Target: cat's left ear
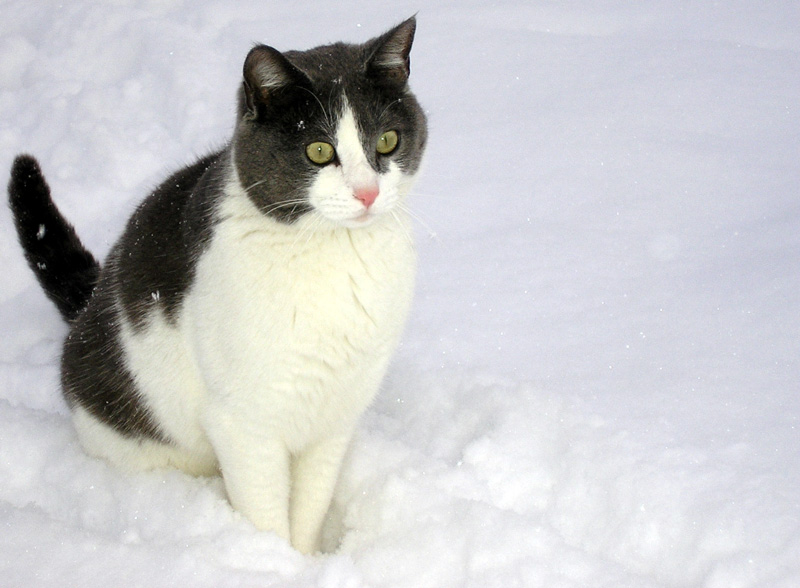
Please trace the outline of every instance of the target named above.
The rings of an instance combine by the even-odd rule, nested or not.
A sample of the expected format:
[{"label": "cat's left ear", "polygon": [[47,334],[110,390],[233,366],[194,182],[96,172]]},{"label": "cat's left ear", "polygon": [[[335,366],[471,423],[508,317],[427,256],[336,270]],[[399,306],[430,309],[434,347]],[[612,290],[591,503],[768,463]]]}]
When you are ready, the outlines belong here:
[{"label": "cat's left ear", "polygon": [[410,60],[409,56],[414,37],[416,26],[416,17],[411,17],[396,27],[370,42],[371,53],[367,61],[367,74],[377,81],[403,87],[407,82],[410,72]]}]

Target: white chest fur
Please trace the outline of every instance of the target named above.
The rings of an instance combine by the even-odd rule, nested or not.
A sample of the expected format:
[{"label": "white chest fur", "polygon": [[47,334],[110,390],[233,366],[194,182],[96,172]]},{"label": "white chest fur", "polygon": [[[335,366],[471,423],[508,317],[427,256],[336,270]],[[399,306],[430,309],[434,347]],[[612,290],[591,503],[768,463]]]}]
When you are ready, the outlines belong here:
[{"label": "white chest fur", "polygon": [[186,322],[212,406],[258,421],[265,435],[278,435],[293,453],[320,438],[352,425],[376,391],[405,320],[412,293],[414,261],[408,227],[397,217],[389,215],[361,229],[336,228],[311,215],[290,227],[264,217],[242,192],[231,194],[222,209],[222,222],[216,227],[214,239],[198,265],[195,286],[187,299]]}]

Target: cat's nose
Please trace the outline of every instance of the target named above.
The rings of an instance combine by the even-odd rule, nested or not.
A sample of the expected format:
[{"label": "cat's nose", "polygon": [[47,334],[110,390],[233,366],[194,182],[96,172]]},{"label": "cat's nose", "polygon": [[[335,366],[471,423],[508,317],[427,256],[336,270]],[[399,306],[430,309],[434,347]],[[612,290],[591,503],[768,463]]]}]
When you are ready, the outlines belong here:
[{"label": "cat's nose", "polygon": [[377,185],[371,185],[366,187],[360,187],[354,190],[354,194],[355,198],[362,202],[368,209],[375,201],[379,193],[379,189]]}]

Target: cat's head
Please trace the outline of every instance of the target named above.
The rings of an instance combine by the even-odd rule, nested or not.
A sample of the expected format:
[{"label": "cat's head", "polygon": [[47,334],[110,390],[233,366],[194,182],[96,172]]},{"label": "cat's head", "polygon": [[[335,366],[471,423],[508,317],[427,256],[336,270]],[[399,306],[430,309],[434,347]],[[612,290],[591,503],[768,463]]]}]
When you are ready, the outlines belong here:
[{"label": "cat's head", "polygon": [[410,68],[409,56],[416,25],[413,17],[379,37],[360,45],[339,43],[303,51],[280,52],[262,44],[250,50],[244,65],[244,78],[240,94],[239,117],[233,145],[235,163],[241,184],[253,202],[266,214],[280,221],[291,223],[304,214],[314,211],[337,225],[352,228],[363,226],[395,209],[408,191],[419,167],[427,136],[424,113],[408,87]]}]

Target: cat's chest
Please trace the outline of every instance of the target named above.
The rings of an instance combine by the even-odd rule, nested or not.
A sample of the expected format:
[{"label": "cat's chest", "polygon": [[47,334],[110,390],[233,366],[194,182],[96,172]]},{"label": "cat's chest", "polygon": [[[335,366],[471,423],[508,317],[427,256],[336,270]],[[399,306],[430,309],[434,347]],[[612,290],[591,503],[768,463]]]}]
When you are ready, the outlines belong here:
[{"label": "cat's chest", "polygon": [[326,363],[337,369],[344,370],[358,361],[367,361],[390,352],[405,320],[413,289],[414,255],[408,235],[408,227],[393,218],[356,230],[332,230],[309,223],[296,226],[283,226],[257,216],[231,214],[215,228],[214,238],[198,264],[195,286],[192,291],[195,328],[199,335],[208,334],[213,341],[200,344],[218,346],[217,354],[235,353],[238,359],[243,355],[267,369],[284,371],[293,366],[298,373],[309,370],[307,363]]}]

